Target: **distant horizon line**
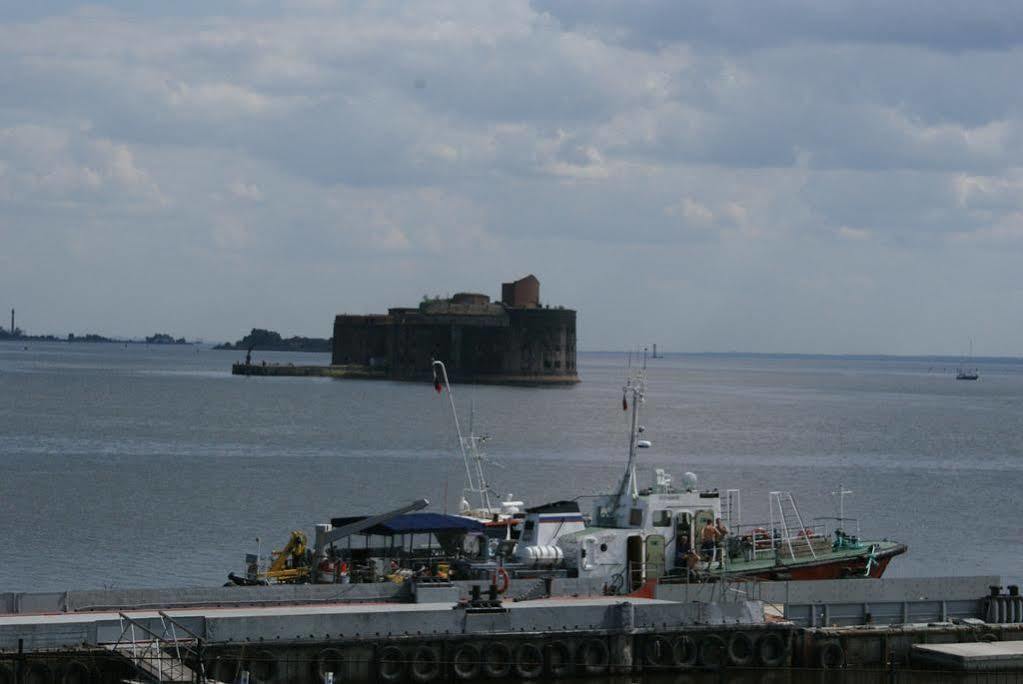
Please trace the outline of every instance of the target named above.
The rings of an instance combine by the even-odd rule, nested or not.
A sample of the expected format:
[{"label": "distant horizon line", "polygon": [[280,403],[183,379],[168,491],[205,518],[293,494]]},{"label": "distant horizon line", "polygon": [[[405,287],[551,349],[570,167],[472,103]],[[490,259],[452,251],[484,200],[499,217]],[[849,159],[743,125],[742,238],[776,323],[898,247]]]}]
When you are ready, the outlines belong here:
[{"label": "distant horizon line", "polygon": [[[966,365],[979,361],[1023,362],[1023,355],[1015,356],[1000,355],[990,356],[972,356],[968,358],[962,355],[948,354],[933,354],[849,353],[815,352],[783,352],[731,351],[658,351],[658,357],[651,357],[648,350],[648,361],[667,356],[742,357],[761,357],[807,359],[893,360],[904,359],[950,361]],[[16,338],[6,337],[0,338],[0,343],[15,342],[13,343],[34,342],[69,343],[66,337],[52,336],[56,339],[37,339],[43,334],[34,339],[30,335]],[[589,350],[576,350],[578,354],[627,357],[630,350],[587,349]],[[104,341],[88,342],[92,344],[105,344],[146,343],[145,337],[109,337]],[[212,346],[223,344],[223,341],[200,338],[189,339],[184,344],[195,346]],[[85,343],[85,335],[76,335],[75,343]],[[294,353],[327,353],[295,351]],[[637,359],[642,359],[642,352],[638,352]],[[172,346],[179,343],[175,342],[167,345]],[[636,350],[630,351],[636,356]]]},{"label": "distant horizon line", "polygon": [[[658,350],[658,359],[667,356],[705,356],[738,357],[751,356],[793,358],[817,358],[873,360],[896,359],[943,360],[954,360],[958,362],[971,362],[981,360],[1023,362],[1023,356],[972,356],[968,358],[960,355],[948,354],[902,354],[880,353],[837,353],[815,352],[765,352],[743,351],[666,351]],[[578,350],[578,354],[620,355],[624,357],[629,354],[629,350]],[[647,360],[655,360],[655,357],[648,355]],[[642,359],[641,353],[637,358]],[[631,353],[636,354],[635,349]]]}]

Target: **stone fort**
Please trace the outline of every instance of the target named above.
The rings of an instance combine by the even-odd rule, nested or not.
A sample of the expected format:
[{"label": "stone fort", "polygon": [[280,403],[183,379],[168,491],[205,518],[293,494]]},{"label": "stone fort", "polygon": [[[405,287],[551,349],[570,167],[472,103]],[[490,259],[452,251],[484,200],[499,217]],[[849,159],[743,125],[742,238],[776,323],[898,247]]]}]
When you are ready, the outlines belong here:
[{"label": "stone fort", "polygon": [[447,299],[425,299],[416,308],[390,308],[387,314],[337,315],[334,323],[332,364],[339,366],[362,366],[393,379],[416,380],[431,378],[433,359],[444,361],[451,381],[511,384],[568,384],[578,382],[576,367],[576,311],[569,309],[541,305],[538,278],[530,274],[520,280],[502,284],[501,300],[495,303],[485,294],[461,292]]}]

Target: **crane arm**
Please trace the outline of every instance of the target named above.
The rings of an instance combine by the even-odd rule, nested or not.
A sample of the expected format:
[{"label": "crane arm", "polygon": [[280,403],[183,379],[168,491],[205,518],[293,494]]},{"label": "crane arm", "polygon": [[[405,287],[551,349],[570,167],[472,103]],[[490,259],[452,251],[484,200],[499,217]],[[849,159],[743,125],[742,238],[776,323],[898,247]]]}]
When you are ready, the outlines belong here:
[{"label": "crane arm", "polygon": [[426,499],[419,499],[405,506],[340,527],[331,529],[329,525],[317,526],[314,551],[314,565],[323,559],[326,547],[337,540],[345,538],[409,512],[417,511],[427,507],[430,502]]}]

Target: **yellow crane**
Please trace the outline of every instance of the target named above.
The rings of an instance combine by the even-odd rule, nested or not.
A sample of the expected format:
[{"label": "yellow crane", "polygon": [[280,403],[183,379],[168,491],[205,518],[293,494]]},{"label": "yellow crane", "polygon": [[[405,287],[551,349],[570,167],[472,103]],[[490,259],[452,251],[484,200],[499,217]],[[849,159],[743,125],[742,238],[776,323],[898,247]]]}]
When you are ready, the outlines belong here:
[{"label": "yellow crane", "polygon": [[263,579],[278,583],[293,583],[307,581],[310,570],[307,556],[308,542],[306,534],[299,530],[291,532],[289,539],[283,550],[271,552],[272,563],[270,567],[264,574]]},{"label": "yellow crane", "polygon": [[[429,505],[428,499],[419,499],[407,505],[385,513],[369,517],[339,528],[333,528],[329,525],[317,525],[315,548],[309,549],[307,535],[300,530],[292,531],[283,550],[271,552],[272,563],[265,573],[257,574],[257,583],[295,583],[316,582],[316,575],[312,570],[324,560],[327,546],[333,542],[394,518],[402,514],[423,509]],[[233,574],[228,577],[235,583],[251,584],[253,581],[239,581]]]}]

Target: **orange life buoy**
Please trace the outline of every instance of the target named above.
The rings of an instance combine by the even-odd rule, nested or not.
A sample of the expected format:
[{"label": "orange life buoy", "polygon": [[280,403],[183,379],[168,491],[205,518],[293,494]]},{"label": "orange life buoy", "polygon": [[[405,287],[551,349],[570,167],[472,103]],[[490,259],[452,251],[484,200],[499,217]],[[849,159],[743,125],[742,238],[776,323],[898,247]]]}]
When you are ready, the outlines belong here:
[{"label": "orange life buoy", "polygon": [[[506,569],[502,566],[497,568],[494,573],[493,583],[498,586],[497,590],[498,594],[502,594],[506,593],[510,586],[510,576]],[[502,582],[499,586],[496,579],[501,578]]]}]

